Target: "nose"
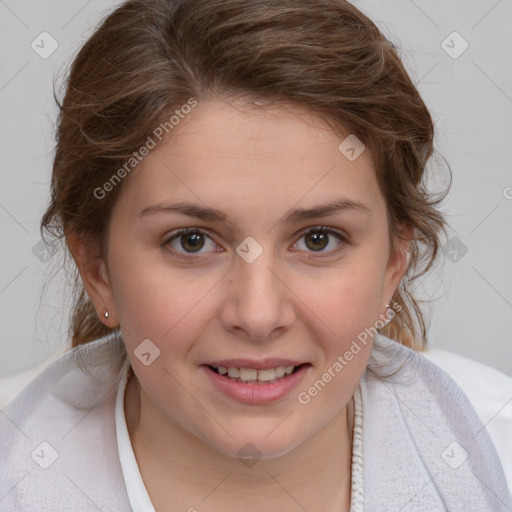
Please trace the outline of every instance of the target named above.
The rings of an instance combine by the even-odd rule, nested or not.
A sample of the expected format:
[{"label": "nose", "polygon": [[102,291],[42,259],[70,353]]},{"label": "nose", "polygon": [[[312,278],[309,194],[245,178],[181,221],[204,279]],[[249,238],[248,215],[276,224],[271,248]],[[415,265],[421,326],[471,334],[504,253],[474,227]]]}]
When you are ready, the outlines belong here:
[{"label": "nose", "polygon": [[248,263],[240,257],[236,256],[233,268],[228,275],[225,300],[222,306],[221,319],[225,329],[234,333],[239,337],[242,333],[246,338],[255,341],[267,341],[283,334],[294,323],[296,315],[293,300],[293,293],[286,282],[288,277],[272,256],[270,249],[264,251],[254,262]]}]

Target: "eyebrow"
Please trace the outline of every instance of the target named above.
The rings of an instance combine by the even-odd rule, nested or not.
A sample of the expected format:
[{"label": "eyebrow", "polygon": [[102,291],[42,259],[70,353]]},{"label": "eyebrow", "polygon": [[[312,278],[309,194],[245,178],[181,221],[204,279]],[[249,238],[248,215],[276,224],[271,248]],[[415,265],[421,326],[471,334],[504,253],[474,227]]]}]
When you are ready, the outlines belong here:
[{"label": "eyebrow", "polygon": [[[325,204],[307,208],[292,209],[283,216],[282,223],[287,224],[295,223],[316,218],[328,216],[344,212],[357,212],[370,215],[371,211],[367,206],[360,202],[347,199],[338,199]],[[142,218],[157,213],[176,213],[196,218],[207,221],[223,223],[232,228],[233,223],[229,220],[226,214],[219,210],[190,203],[183,202],[172,204],[164,204],[162,203],[149,206],[140,211],[137,217]]]}]

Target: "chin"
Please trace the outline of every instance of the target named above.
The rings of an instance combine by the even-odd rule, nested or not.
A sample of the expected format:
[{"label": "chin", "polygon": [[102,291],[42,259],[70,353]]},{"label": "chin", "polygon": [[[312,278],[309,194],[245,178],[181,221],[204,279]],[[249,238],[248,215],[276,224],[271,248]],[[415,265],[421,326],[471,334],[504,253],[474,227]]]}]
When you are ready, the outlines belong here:
[{"label": "chin", "polygon": [[243,430],[244,434],[233,438],[227,435],[220,439],[215,440],[211,439],[206,440],[211,447],[220,452],[231,457],[240,459],[242,462],[246,461],[249,468],[251,460],[270,459],[274,459],[285,455],[294,449],[307,439],[306,435],[301,438],[292,436],[289,429],[282,428],[282,432],[277,433],[277,429],[272,433],[272,428],[260,430],[255,429]]}]

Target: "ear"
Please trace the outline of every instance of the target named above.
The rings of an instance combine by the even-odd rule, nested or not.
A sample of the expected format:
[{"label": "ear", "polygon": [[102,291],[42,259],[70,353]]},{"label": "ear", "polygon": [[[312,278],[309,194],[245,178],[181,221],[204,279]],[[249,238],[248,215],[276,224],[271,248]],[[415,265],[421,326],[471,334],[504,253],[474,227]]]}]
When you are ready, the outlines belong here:
[{"label": "ear", "polygon": [[386,311],[386,304],[390,304],[393,296],[407,270],[410,255],[409,252],[410,241],[414,232],[414,227],[410,225],[404,225],[399,228],[400,235],[395,239],[395,250],[391,247],[388,261],[385,273],[385,277],[383,285],[381,311]]},{"label": "ear", "polygon": [[[111,328],[117,327],[119,323],[106,263],[100,255],[99,247],[83,237],[79,236],[74,232],[68,232],[66,236],[67,243],[73,258],[76,264],[86,291],[97,313],[98,317],[102,323]],[[108,310],[108,319],[104,316]]]}]

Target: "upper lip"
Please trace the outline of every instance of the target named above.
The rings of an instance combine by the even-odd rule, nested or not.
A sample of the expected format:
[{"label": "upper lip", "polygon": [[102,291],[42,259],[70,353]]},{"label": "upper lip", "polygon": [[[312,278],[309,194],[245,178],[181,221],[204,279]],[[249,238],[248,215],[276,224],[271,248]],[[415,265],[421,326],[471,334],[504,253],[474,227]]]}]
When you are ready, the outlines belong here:
[{"label": "upper lip", "polygon": [[229,359],[206,362],[202,364],[217,367],[247,368],[260,370],[274,368],[282,366],[284,367],[291,366],[298,366],[306,363],[303,361],[301,362],[288,359],[274,358],[268,358],[258,361],[248,359],[239,358],[235,359]]}]

